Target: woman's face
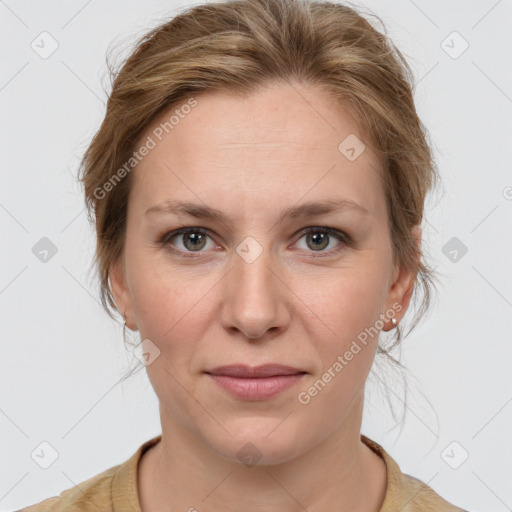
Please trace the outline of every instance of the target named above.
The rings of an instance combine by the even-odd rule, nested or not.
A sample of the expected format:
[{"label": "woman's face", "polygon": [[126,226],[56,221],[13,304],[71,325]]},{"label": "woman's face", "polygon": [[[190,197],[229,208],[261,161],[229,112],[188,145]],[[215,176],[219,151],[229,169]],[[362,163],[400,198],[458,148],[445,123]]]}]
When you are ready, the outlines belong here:
[{"label": "woman's face", "polygon": [[[347,429],[359,429],[364,384],[373,361],[381,328],[390,328],[392,315],[400,319],[407,308],[414,276],[393,267],[387,210],[380,168],[352,117],[323,92],[298,84],[275,83],[264,90],[245,97],[223,92],[197,94],[193,108],[177,107],[161,116],[140,139],[150,149],[135,168],[128,210],[127,231],[123,260],[112,270],[111,281],[117,305],[127,316],[127,326],[138,330],[149,354],[147,373],[160,401],[163,433],[171,429],[235,462],[246,451],[255,450],[268,465],[289,460]],[[272,396],[241,396],[225,390],[208,372],[220,366],[237,364],[252,366],[275,364],[290,366],[304,372],[300,377],[275,379],[292,385]],[[172,234],[183,227],[191,229],[188,234]],[[173,113],[176,117],[162,129]]]}]

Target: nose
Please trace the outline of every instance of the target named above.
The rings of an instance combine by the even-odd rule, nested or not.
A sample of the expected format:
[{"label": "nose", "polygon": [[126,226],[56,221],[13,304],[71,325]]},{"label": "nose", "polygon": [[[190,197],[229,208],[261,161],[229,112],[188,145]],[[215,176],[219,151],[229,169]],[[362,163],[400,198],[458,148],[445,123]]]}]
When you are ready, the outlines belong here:
[{"label": "nose", "polygon": [[221,324],[228,331],[241,333],[247,338],[253,340],[271,337],[285,331],[290,321],[290,308],[287,303],[290,292],[285,283],[284,275],[277,264],[273,264],[271,254],[265,249],[256,260],[249,262],[235,253],[233,260],[233,266],[228,273],[224,282]]}]

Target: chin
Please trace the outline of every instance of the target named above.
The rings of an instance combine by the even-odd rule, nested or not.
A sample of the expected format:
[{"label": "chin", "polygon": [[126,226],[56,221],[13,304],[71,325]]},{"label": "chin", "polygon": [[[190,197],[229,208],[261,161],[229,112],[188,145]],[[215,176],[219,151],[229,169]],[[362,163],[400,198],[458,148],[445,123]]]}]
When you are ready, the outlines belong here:
[{"label": "chin", "polygon": [[205,439],[206,443],[210,445],[211,449],[227,460],[244,464],[248,467],[255,465],[262,466],[269,466],[284,463],[293,459],[305,450],[305,436],[295,429],[292,420],[288,418],[283,421],[284,415],[281,419],[273,417],[254,417],[239,419],[237,421],[224,423],[231,436],[225,432],[221,439]]}]

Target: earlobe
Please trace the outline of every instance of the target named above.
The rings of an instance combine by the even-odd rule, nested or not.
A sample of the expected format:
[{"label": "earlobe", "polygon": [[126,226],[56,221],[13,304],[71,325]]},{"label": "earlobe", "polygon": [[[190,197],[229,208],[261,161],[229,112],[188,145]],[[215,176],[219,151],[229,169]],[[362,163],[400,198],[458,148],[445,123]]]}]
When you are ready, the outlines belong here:
[{"label": "earlobe", "polygon": [[118,310],[122,314],[124,310],[123,292],[124,286],[124,276],[120,275],[122,274],[120,267],[119,262],[116,262],[110,265],[109,272],[109,280],[110,288],[116,304]]},{"label": "earlobe", "polygon": [[[388,309],[392,309],[397,311],[396,317],[397,323],[404,316],[409,306],[413,293],[417,275],[418,267],[416,264],[416,270],[414,271],[409,270],[404,267],[395,270],[393,284],[392,284],[388,298]],[[415,226],[412,230],[412,234],[418,250],[418,258],[420,257],[421,237],[421,230],[419,226]],[[391,329],[397,324],[390,323]],[[398,304],[400,305],[400,310],[396,309]]]},{"label": "earlobe", "polygon": [[117,308],[121,315],[125,316],[127,326],[132,330],[136,330],[136,326],[134,322],[129,292],[126,283],[125,274],[122,262],[116,261],[110,266],[109,273],[109,279],[111,291],[115,301]]}]

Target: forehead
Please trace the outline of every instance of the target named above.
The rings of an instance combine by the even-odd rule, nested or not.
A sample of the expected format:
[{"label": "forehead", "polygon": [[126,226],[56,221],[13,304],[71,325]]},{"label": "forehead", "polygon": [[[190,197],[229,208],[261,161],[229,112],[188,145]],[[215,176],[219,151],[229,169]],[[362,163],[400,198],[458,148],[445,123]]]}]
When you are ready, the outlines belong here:
[{"label": "forehead", "polygon": [[365,136],[351,112],[323,90],[299,84],[275,83],[250,94],[241,94],[231,91],[202,92],[194,97],[195,105],[187,98],[160,115],[145,131],[140,140],[152,140],[154,146],[136,167],[132,198],[138,208],[145,208],[170,199],[204,199],[211,207],[220,207],[230,193],[230,204],[236,208],[253,204],[261,209],[275,204],[277,198],[280,203],[296,203],[306,195],[308,200],[324,197],[328,193],[330,198],[337,195],[361,203],[371,211],[382,211],[384,201],[380,166],[365,140]]}]

